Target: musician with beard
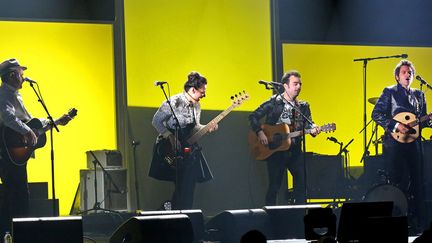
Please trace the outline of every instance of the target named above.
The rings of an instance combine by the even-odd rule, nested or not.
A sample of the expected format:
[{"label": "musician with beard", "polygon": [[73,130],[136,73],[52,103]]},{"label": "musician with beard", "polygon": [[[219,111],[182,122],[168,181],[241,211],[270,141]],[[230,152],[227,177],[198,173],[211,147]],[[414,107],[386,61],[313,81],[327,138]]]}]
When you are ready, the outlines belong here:
[{"label": "musician with beard", "polygon": [[[291,131],[300,131],[304,129],[311,129],[311,135],[315,136],[320,133],[320,128],[313,123],[309,123],[300,113],[306,116],[307,120],[312,121],[310,108],[308,103],[297,99],[302,87],[301,76],[298,71],[293,70],[284,74],[281,81],[283,88],[283,94],[274,95],[262,104],[249,116],[250,124],[252,131],[256,133],[259,143],[265,145],[269,145],[269,139],[264,132],[261,125],[260,120],[265,117],[265,123],[269,125],[287,124]],[[276,205],[277,196],[282,180],[288,169],[291,173],[293,178],[293,187],[295,204],[305,204],[306,200],[304,166],[301,156],[302,150],[301,146],[302,136],[291,139],[291,145],[288,150],[275,152],[267,158],[267,167],[269,183],[265,199],[265,205]]]}]

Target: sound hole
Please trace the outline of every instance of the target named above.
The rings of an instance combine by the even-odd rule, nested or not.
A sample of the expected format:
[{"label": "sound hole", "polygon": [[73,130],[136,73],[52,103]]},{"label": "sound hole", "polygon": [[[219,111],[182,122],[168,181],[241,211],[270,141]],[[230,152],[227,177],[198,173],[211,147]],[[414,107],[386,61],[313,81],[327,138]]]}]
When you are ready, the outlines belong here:
[{"label": "sound hole", "polygon": [[405,120],[409,120],[410,118],[409,114],[408,116],[407,114],[405,117]]},{"label": "sound hole", "polygon": [[277,133],[273,135],[273,138],[271,142],[269,142],[269,149],[273,149],[272,150],[277,148],[281,145],[283,137],[282,134]]}]

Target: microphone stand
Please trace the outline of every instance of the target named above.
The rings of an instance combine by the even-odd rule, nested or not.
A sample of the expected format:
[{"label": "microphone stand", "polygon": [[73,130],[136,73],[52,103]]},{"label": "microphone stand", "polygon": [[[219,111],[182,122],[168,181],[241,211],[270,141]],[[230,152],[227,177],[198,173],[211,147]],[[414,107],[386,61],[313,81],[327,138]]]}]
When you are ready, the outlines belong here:
[{"label": "microphone stand", "polygon": [[[421,196],[422,194],[425,198],[425,185],[424,186],[425,178],[425,174],[429,172],[425,173],[424,168],[424,163],[425,165],[424,158],[424,153],[423,144],[421,140],[422,136],[422,129],[420,126],[419,131],[419,152],[419,158],[420,166],[419,166],[421,182],[422,182],[420,190]],[[419,210],[426,210],[423,212],[427,215],[430,215],[430,210],[427,206],[426,203],[426,199],[422,197],[423,201],[424,202],[420,205],[423,207]],[[432,86],[428,84],[425,80],[421,79],[419,79],[420,83],[420,88],[421,92],[424,84],[425,86],[431,90],[432,90]],[[420,226],[422,227],[427,227],[426,222],[421,222],[421,223],[425,224]],[[426,104],[423,104],[422,107],[425,107]]]},{"label": "microphone stand", "polygon": [[[51,126],[50,127],[50,145],[51,153],[50,151],[51,165],[51,170],[52,190],[52,197],[53,201],[52,210],[53,210],[52,215],[54,216],[58,216],[58,211],[56,201],[55,188],[54,157],[54,151],[53,130],[53,126],[58,133],[60,131],[59,130],[47,108],[46,104],[44,102],[41,93],[40,95],[39,85],[35,82],[30,82],[30,85],[36,95],[38,99],[38,102],[41,104],[47,115],[47,119],[48,119]],[[38,91],[34,88],[33,83],[35,83],[38,87]]]},{"label": "microphone stand", "polygon": [[[376,60],[378,59],[399,58],[405,58],[409,57],[405,54],[401,54],[403,55],[384,56],[368,58],[360,58],[352,60],[355,62],[360,61],[364,62],[363,63],[363,108],[364,106],[363,113],[363,122],[364,128],[366,128],[367,118],[366,112],[367,106],[366,98],[367,92],[366,93],[367,83],[367,67],[368,61]],[[366,153],[367,147],[366,143],[367,139],[367,130],[364,129],[363,134],[363,138],[364,154]]]},{"label": "microphone stand", "polygon": [[135,184],[135,188],[137,208],[138,209],[140,208],[139,191],[138,181],[137,179],[138,177],[137,172],[136,155],[136,148],[140,143],[139,141],[133,140],[132,142],[133,154],[134,168]]},{"label": "microphone stand", "polygon": [[[93,162],[94,172],[94,191],[95,201],[94,206],[90,209],[78,212],[78,214],[82,214],[94,210],[96,214],[98,210],[103,211],[105,211],[115,213],[119,213],[115,211],[110,209],[103,208],[100,206],[102,202],[98,202],[97,191],[97,166],[98,164],[104,175],[108,178],[109,182],[113,185],[115,189],[114,192],[122,193],[123,195],[124,191],[119,189],[119,188],[115,183],[111,176],[105,169],[100,162],[93,152],[94,151],[89,151],[93,158],[95,159],[91,162]],[[110,189],[109,193],[110,191],[109,198],[112,191]]]},{"label": "microphone stand", "polygon": [[[174,149],[175,155],[174,162],[173,162],[176,168],[175,171],[175,182],[174,195],[175,203],[178,204],[179,197],[178,186],[179,178],[179,174],[178,169],[179,171],[179,165],[178,160],[182,159],[181,158],[180,149],[178,145],[179,143],[179,137],[180,125],[171,103],[169,97],[166,92],[162,82],[162,84],[159,85],[165,97],[167,103],[170,108],[173,117],[175,122],[174,129],[174,142],[175,140]],[[173,206],[177,207],[177,204]],[[168,89],[169,91],[169,87],[168,85]]]},{"label": "microphone stand", "polygon": [[302,139],[303,161],[303,167],[304,183],[305,201],[301,203],[306,205],[308,198],[307,177],[306,160],[306,139],[305,126],[306,122],[312,126],[314,123],[306,116],[295,106],[291,104],[288,100],[287,101],[283,95],[282,95],[285,91],[280,88],[276,87],[275,91],[279,93],[277,94],[284,99],[295,111],[301,115],[303,119],[302,134]]}]

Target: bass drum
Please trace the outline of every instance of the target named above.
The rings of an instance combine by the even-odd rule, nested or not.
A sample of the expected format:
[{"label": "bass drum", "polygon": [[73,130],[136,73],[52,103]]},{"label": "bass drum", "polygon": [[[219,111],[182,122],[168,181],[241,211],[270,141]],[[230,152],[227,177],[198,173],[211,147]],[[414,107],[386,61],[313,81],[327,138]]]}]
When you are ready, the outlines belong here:
[{"label": "bass drum", "polygon": [[393,216],[406,216],[408,212],[408,200],[404,192],[395,186],[388,184],[381,184],[371,188],[366,194],[363,198],[363,201],[369,202],[386,201],[394,201],[393,212]]}]

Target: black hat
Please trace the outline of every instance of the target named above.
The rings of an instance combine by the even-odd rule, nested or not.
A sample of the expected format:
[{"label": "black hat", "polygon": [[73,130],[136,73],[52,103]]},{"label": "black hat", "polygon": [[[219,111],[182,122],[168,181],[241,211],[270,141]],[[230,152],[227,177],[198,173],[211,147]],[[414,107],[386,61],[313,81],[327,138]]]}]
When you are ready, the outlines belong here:
[{"label": "black hat", "polygon": [[0,76],[4,76],[3,75],[16,70],[20,68],[24,70],[28,69],[26,68],[28,67],[22,66],[20,65],[16,59],[8,59],[0,64]]}]

